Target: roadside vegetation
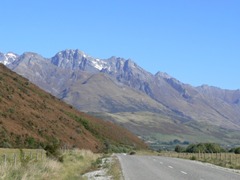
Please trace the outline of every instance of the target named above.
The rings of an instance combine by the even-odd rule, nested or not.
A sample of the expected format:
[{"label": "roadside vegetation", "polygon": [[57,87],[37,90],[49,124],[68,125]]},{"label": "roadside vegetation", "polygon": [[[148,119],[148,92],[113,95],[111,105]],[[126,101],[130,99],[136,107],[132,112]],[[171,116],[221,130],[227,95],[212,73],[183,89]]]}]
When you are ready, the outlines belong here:
[{"label": "roadside vegetation", "polygon": [[215,143],[199,143],[197,144],[190,144],[187,146],[176,145],[175,150],[176,151],[169,151],[158,149],[160,150],[144,150],[136,151],[137,156],[138,155],[155,156],[162,156],[169,157],[186,159],[199,161],[202,162],[208,163],[227,168],[233,169],[240,170],[240,147],[230,148],[232,149],[226,149]]},{"label": "roadside vegetation", "polygon": [[112,159],[112,161],[108,168],[108,170],[107,174],[113,178],[111,179],[117,180],[121,180],[123,176],[122,175],[121,166],[119,161],[117,157],[115,155]]},{"label": "roadside vegetation", "polygon": [[178,145],[175,148],[175,152],[168,151],[170,152],[164,151],[160,152],[159,155],[166,156],[174,157],[200,161],[209,163],[228,168],[235,169],[240,169],[240,147],[229,149],[225,149],[220,146],[220,145],[213,143],[199,143],[197,144],[191,144],[186,147]]},{"label": "roadside vegetation", "polygon": [[84,179],[81,175],[92,169],[96,163],[101,154],[95,154],[88,150],[77,150],[79,149],[61,151],[62,160],[60,161],[52,156],[45,156],[41,158],[36,159],[36,157],[31,158],[27,156],[23,159],[19,160],[16,164],[11,157],[5,165],[4,163],[3,154],[8,155],[6,156],[12,157],[13,153],[17,154],[18,157],[21,157],[21,153],[23,152],[27,154],[31,153],[34,154],[38,151],[36,150],[27,150],[25,149],[21,151],[18,149],[0,149],[1,158],[0,165],[0,179],[12,180],[19,179],[25,180],[30,179],[34,179],[38,180],[43,179],[57,179],[55,180],[70,179],[72,180],[77,179]]}]

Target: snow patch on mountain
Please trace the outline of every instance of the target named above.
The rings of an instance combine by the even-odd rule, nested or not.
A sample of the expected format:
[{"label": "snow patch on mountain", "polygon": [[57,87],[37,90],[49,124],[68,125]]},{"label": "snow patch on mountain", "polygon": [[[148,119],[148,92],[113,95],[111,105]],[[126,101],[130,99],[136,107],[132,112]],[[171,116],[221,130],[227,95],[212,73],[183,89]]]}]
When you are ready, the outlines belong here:
[{"label": "snow patch on mountain", "polygon": [[5,54],[1,53],[0,54],[0,63],[5,64],[3,65],[8,65],[15,61],[17,59],[18,55],[10,52]]},{"label": "snow patch on mountain", "polygon": [[8,53],[5,55],[9,58],[16,58],[18,56],[16,54],[12,53]]},{"label": "snow patch on mountain", "polygon": [[108,66],[107,62],[104,61],[99,59],[92,59],[91,63],[92,65],[92,66],[101,71],[103,69],[108,68]]}]

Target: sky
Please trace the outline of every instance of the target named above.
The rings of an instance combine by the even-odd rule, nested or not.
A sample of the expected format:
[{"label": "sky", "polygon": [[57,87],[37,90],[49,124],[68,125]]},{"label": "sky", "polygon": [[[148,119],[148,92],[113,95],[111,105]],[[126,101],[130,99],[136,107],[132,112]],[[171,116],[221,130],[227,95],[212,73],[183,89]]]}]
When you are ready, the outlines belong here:
[{"label": "sky", "polygon": [[57,52],[67,49],[79,49],[91,56],[104,59],[114,56],[131,59],[140,66],[153,74],[157,73],[158,71],[165,72],[183,82],[195,86],[206,84],[219,87],[225,89],[240,89],[240,0],[66,0],[1,0],[0,5],[0,53],[14,52],[21,55],[24,52],[36,52],[47,58],[54,56]]}]

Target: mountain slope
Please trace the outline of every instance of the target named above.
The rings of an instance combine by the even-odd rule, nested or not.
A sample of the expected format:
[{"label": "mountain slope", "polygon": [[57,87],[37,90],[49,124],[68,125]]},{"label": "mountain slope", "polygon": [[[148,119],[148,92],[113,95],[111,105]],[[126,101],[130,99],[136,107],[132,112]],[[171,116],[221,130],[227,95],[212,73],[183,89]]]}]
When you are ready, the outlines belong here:
[{"label": "mountain slope", "polygon": [[[100,59],[94,58],[78,50],[66,50],[58,53],[53,57],[48,59],[34,53],[25,53],[20,56],[16,56],[15,61],[7,60],[5,55],[5,62],[9,68],[20,74],[55,96],[78,108],[78,109],[105,117],[121,124],[137,134],[136,129],[138,129],[142,136],[147,136],[153,133],[157,133],[168,134],[175,133],[176,128],[183,129],[180,131],[184,136],[185,140],[198,141],[198,135],[194,135],[194,131],[202,136],[206,134],[216,140],[220,140],[223,135],[229,134],[224,143],[231,143],[231,139],[234,141],[240,137],[235,135],[240,129],[240,91],[224,90],[218,88],[207,86],[195,87],[181,82],[165,73],[159,72],[154,75],[146,71],[131,60],[126,60],[122,58],[112,57],[108,59]],[[142,122],[136,123],[132,123],[140,115],[145,118],[148,118],[142,114],[143,112],[157,114],[161,117],[155,119],[156,124],[154,129],[151,128],[151,123],[147,124]],[[126,118],[129,121],[123,123],[124,120],[120,117],[130,113],[132,118]],[[131,113],[135,113],[134,118]],[[150,120],[152,115],[148,115]],[[169,120],[166,124],[165,120]]]},{"label": "mountain slope", "polygon": [[[63,99],[70,104],[71,104],[79,109],[86,111],[90,111],[113,112],[117,112],[147,110],[158,112],[163,111],[165,107],[159,104],[147,96],[145,94],[132,89],[126,86],[120,86],[115,82],[107,75],[101,73],[92,75],[83,81],[76,81],[68,90],[67,95]],[[77,100],[80,100],[86,103],[81,103]]]},{"label": "mountain slope", "polygon": [[48,142],[59,141],[62,146],[85,148],[95,151],[103,151],[105,147],[104,143],[107,141],[109,144],[139,147],[145,147],[143,142],[126,130],[112,123],[106,122],[90,116],[84,113],[79,112],[71,106],[68,105],[57,99],[53,96],[45,92],[29,82],[28,80],[12,72],[4,66],[0,64],[0,134],[1,132],[0,143],[0,147],[38,147]]}]

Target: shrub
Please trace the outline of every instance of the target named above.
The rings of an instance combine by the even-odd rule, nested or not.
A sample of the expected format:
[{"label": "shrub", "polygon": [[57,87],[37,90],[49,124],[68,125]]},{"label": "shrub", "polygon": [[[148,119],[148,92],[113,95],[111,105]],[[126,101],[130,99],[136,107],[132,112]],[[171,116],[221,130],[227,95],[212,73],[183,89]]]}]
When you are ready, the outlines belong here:
[{"label": "shrub", "polygon": [[239,147],[235,149],[234,153],[236,154],[240,154],[240,147]]},{"label": "shrub", "polygon": [[133,155],[137,154],[136,153],[135,151],[132,151],[128,154]]},{"label": "shrub", "polygon": [[5,142],[0,143],[0,147],[5,148],[12,148],[12,146],[9,142],[3,141]]},{"label": "shrub", "polygon": [[192,160],[196,160],[197,159],[196,156],[193,156],[189,159]]},{"label": "shrub", "polygon": [[92,162],[92,166],[95,170],[95,168],[100,168],[102,163],[102,158],[100,157],[101,158],[97,158],[95,162]]},{"label": "shrub", "polygon": [[46,156],[50,158],[58,160],[59,162],[63,162],[63,156],[60,151],[60,147],[59,143],[53,143],[51,144],[47,144],[44,149],[46,152]]},{"label": "shrub", "polygon": [[175,148],[175,152],[176,152],[180,153],[185,151],[186,149],[184,147],[177,145]]},{"label": "shrub", "polygon": [[30,157],[25,157],[24,153],[22,149],[19,149],[20,153],[20,158],[21,166],[26,167],[30,161]]},{"label": "shrub", "polygon": [[156,151],[159,153],[163,152],[162,151],[162,149],[160,148]]},{"label": "shrub", "polygon": [[27,143],[27,147],[32,148],[36,147],[35,146],[35,139],[32,137],[27,137],[25,141]]},{"label": "shrub", "polygon": [[192,153],[196,153],[200,152],[205,153],[218,153],[226,151],[224,149],[220,147],[220,145],[213,143],[200,143],[198,144],[192,144],[187,147],[186,152]]}]

